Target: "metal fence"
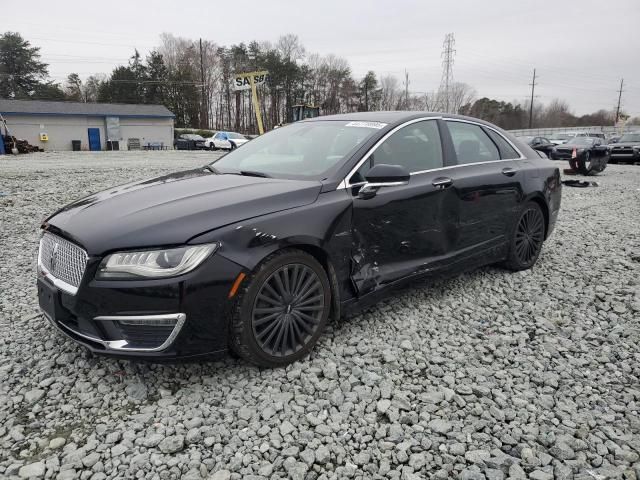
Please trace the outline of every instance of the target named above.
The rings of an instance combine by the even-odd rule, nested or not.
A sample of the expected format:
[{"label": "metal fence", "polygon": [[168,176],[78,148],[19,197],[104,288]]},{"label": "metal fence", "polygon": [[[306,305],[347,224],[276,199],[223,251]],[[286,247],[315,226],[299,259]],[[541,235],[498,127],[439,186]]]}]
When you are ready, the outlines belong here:
[{"label": "metal fence", "polygon": [[605,126],[582,126],[568,127],[546,128],[521,129],[508,131],[515,136],[548,136],[555,133],[582,132],[594,133],[615,134],[621,134],[634,131],[640,131],[640,126],[636,125],[627,125],[623,127]]}]

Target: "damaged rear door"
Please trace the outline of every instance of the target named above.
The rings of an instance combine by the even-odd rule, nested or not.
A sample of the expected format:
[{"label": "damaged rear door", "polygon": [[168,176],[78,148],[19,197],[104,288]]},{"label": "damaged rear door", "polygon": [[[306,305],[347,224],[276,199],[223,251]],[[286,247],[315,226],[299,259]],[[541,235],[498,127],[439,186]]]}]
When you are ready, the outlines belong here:
[{"label": "damaged rear door", "polygon": [[[398,130],[381,143],[366,157],[364,162],[349,180],[349,187],[353,200],[352,236],[353,240],[352,261],[352,280],[359,296],[368,293],[404,277],[437,269],[443,265],[457,236],[457,201],[455,193],[451,191],[449,179],[439,169],[443,167],[443,151],[437,120],[423,120],[411,123]],[[400,165],[412,173],[408,184],[379,188],[374,196],[361,196],[360,191],[366,183],[366,172],[378,164]]]}]

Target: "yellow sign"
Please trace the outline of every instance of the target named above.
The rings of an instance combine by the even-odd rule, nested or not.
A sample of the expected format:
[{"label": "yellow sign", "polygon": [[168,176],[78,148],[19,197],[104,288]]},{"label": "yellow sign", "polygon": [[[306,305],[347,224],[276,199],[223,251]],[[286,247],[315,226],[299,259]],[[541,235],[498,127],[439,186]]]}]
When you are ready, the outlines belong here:
[{"label": "yellow sign", "polygon": [[252,88],[252,84],[258,86],[262,85],[269,80],[269,71],[254,71],[256,72],[238,73],[234,78],[233,85],[235,90],[248,90]]},{"label": "yellow sign", "polygon": [[46,133],[40,133],[40,141],[48,141],[48,134]]},{"label": "yellow sign", "polygon": [[234,81],[234,86],[235,90],[244,90],[251,89],[252,93],[252,101],[256,116],[259,133],[262,135],[264,131],[260,106],[257,94],[257,86],[262,85],[268,81],[269,77],[269,71],[254,71],[256,72],[251,72],[236,74]]}]

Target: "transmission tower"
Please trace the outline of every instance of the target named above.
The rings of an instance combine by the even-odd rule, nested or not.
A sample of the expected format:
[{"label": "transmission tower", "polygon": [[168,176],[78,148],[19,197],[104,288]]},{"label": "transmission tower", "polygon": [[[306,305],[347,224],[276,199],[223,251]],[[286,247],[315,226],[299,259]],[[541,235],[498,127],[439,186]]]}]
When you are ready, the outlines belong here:
[{"label": "transmission tower", "polygon": [[441,109],[443,109],[445,113],[454,113],[450,111],[451,88],[453,85],[453,69],[455,50],[455,41],[453,33],[449,33],[445,37],[443,44],[442,59],[442,68],[443,66],[441,81],[439,89],[439,94],[441,101]]}]

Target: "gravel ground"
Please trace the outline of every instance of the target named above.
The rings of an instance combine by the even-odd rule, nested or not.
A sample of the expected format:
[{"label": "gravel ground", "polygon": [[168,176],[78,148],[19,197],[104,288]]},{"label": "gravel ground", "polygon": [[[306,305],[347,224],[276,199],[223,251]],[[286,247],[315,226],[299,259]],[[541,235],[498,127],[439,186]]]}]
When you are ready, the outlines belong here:
[{"label": "gravel ground", "polygon": [[490,267],[431,285],[417,285],[357,316],[330,327],[310,357],[283,370],[259,370],[236,359],[196,364],[158,365],[95,357],[55,332],[38,316],[34,270],[39,221],[47,214],[77,197],[126,181],[202,164],[212,153],[113,153],[105,154],[40,154],[0,160],[0,477],[75,478],[98,480],[110,478],[188,479],[347,478],[574,479],[640,478],[640,167],[611,165],[597,180],[599,188],[565,188],[559,223],[534,270],[513,274]]}]

